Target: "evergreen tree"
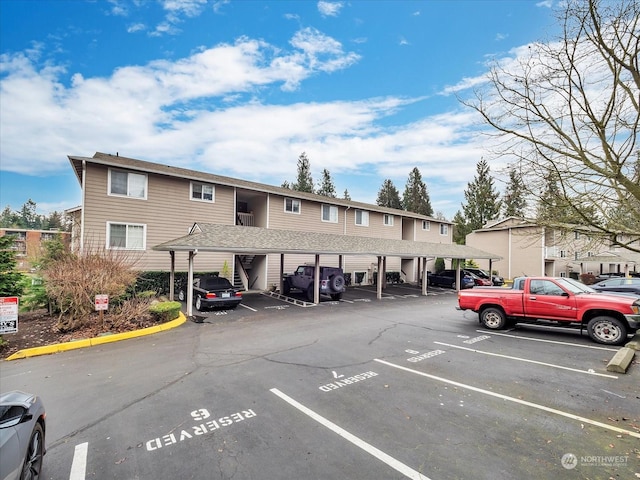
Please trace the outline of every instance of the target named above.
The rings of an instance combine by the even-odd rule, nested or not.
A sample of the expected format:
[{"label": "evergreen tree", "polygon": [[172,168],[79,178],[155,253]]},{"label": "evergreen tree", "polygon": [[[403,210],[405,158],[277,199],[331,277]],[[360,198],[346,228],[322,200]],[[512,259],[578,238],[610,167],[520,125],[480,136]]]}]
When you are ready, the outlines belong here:
[{"label": "evergreen tree", "polygon": [[347,189],[346,188],[343,195],[343,199],[347,200],[351,200],[351,198]]},{"label": "evergreen tree", "polygon": [[402,209],[402,201],[401,203],[399,192],[390,179],[385,179],[379,191],[378,196],[376,201],[377,205],[387,207],[389,208]]},{"label": "evergreen tree", "polygon": [[504,217],[518,217],[523,218],[525,215],[526,201],[524,195],[525,190],[523,181],[520,175],[513,166],[509,168],[509,182],[505,190],[503,197]]},{"label": "evergreen tree", "polygon": [[498,217],[500,210],[499,192],[494,187],[494,180],[490,174],[490,167],[483,158],[477,165],[477,174],[472,182],[468,183],[467,188],[464,192],[466,203],[462,205],[464,217],[469,231],[471,231],[482,228],[486,223]]},{"label": "evergreen tree", "polygon": [[410,172],[403,196],[402,203],[403,208],[407,211],[428,216],[433,216],[433,209],[431,205],[426,185],[422,180],[421,174],[418,168],[414,167],[412,171]]},{"label": "evergreen tree", "polygon": [[22,281],[23,275],[16,270],[16,261],[15,257],[16,253],[12,248],[14,243],[14,235],[5,235],[0,238],[0,297],[15,296],[21,296],[24,288]]},{"label": "evergreen tree", "polygon": [[21,223],[24,227],[22,228],[33,229],[40,229],[42,225],[42,220],[40,216],[36,213],[36,203],[30,198],[21,208],[19,212],[20,219]]},{"label": "evergreen tree", "polygon": [[281,185],[282,188],[288,189],[292,189],[292,188],[291,184],[287,181],[285,180]]},{"label": "evergreen tree", "polygon": [[327,169],[323,169],[322,174],[322,180],[320,184],[318,189],[317,194],[333,198],[336,198],[336,193],[334,184],[329,171]]},{"label": "evergreen tree", "polygon": [[565,224],[573,224],[584,225],[589,224],[594,225],[598,223],[598,217],[596,209],[593,205],[582,205],[580,198],[570,198],[562,188],[558,177],[558,173],[554,170],[549,170],[544,176],[544,186],[543,190],[539,196],[537,208],[537,220],[541,223],[545,223],[554,222],[558,228]]},{"label": "evergreen tree", "polygon": [[0,215],[0,227],[7,228],[19,228],[20,226],[18,215],[12,211],[8,204],[4,209]]},{"label": "evergreen tree", "polygon": [[311,171],[310,162],[305,152],[302,152],[298,158],[297,167],[297,177],[296,181],[292,186],[293,190],[295,190],[303,192],[314,193],[314,187],[313,180],[311,175]]},{"label": "evergreen tree", "polygon": [[453,233],[453,241],[457,244],[463,245],[466,244],[466,235],[472,231],[467,222],[462,212],[458,210],[455,215],[453,219],[454,226]]}]

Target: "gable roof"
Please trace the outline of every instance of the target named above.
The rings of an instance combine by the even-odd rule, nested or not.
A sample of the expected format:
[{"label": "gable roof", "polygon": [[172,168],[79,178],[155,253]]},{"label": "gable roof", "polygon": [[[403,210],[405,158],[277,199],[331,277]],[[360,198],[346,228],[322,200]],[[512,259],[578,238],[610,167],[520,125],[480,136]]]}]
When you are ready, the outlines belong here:
[{"label": "gable roof", "polygon": [[298,191],[285,188],[198,171],[119,156],[104,153],[96,152],[93,157],[68,156],[80,184],[82,186],[83,162],[91,163],[143,172],[209,183],[290,197],[352,208],[391,214],[404,217],[437,222],[450,225],[454,224],[449,221],[402,210],[365,203]]},{"label": "gable roof", "polygon": [[281,253],[286,254],[330,254],[411,257],[433,257],[467,259],[499,259],[503,257],[464,245],[421,242],[405,240],[398,240],[308,232],[228,225],[195,223],[188,235],[154,246],[153,251],[207,251],[255,254]]}]

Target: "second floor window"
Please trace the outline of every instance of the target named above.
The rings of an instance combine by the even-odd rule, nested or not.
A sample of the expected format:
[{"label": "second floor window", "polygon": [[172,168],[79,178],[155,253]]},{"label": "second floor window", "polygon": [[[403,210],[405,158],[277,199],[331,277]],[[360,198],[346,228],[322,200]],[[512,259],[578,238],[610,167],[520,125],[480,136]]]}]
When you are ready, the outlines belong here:
[{"label": "second floor window", "polygon": [[338,210],[337,206],[327,205],[322,205],[322,221],[325,222],[338,223]]},{"label": "second floor window", "polygon": [[356,210],[355,213],[355,224],[357,225],[364,226],[368,226],[369,224],[369,213],[368,211],[360,210]]},{"label": "second floor window", "polygon": [[440,224],[440,235],[448,235],[448,225],[444,224]]},{"label": "second floor window", "polygon": [[560,250],[559,255],[561,258],[565,258],[567,256],[567,252],[564,250]]},{"label": "second floor window", "polygon": [[108,182],[109,184],[108,191],[110,195],[123,196],[134,198],[145,199],[147,198],[147,175],[119,170],[110,169]]},{"label": "second floor window", "polygon": [[299,214],[301,209],[300,206],[300,200],[297,199],[287,198],[285,200],[285,212],[294,213]]},{"label": "second floor window", "polygon": [[424,220],[422,222],[422,230],[429,231],[430,229],[430,221]]},{"label": "second floor window", "polygon": [[390,214],[384,214],[384,217],[383,222],[385,226],[393,226],[394,224],[394,216]]},{"label": "second floor window", "polygon": [[208,202],[214,202],[214,185],[192,182],[191,185],[191,199],[196,200]]}]

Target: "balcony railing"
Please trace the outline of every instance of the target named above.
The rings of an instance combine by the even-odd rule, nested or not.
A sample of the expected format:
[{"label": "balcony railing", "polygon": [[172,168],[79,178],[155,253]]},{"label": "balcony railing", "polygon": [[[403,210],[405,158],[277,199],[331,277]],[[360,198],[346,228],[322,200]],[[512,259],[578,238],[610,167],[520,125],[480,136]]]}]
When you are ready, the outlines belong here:
[{"label": "balcony railing", "polygon": [[254,215],[253,213],[246,213],[238,212],[237,215],[237,225],[250,226],[255,226],[255,222]]}]

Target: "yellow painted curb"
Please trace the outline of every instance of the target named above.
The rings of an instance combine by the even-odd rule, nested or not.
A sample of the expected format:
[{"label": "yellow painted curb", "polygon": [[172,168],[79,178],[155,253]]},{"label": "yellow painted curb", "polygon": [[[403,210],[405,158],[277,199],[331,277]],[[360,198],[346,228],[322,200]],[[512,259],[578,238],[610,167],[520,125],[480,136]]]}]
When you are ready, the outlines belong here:
[{"label": "yellow painted curb", "polygon": [[92,338],[39,347],[24,349],[16,352],[5,359],[8,361],[36,356],[56,353],[99,345],[137,337],[149,335],[175,328],[186,322],[186,317],[181,311],[179,317],[175,320],[144,329]]}]

